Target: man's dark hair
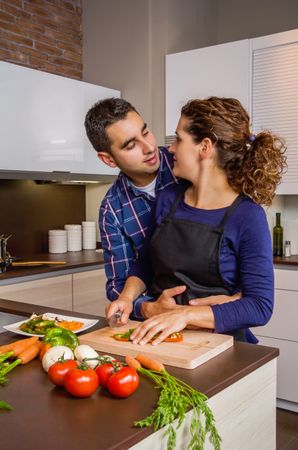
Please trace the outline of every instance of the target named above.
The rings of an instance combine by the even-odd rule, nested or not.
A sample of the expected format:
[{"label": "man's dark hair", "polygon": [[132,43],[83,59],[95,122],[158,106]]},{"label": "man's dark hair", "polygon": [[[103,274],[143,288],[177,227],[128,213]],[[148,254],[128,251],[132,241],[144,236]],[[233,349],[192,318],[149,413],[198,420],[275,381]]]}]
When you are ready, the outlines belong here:
[{"label": "man's dark hair", "polygon": [[105,151],[111,154],[111,144],[106,129],[109,126],[120,120],[125,119],[129,111],[137,112],[135,108],[126,100],[119,98],[108,98],[103,100],[99,101],[90,108],[86,115],[85,122],[85,127],[87,135],[96,152]]}]

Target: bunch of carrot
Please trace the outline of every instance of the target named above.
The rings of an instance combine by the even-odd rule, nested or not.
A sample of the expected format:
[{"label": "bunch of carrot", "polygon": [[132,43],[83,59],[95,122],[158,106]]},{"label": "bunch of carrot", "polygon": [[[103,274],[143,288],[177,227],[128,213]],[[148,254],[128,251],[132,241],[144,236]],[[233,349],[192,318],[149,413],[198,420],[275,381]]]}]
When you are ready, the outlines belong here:
[{"label": "bunch of carrot", "polygon": [[[138,354],[134,359],[132,356],[126,356],[125,360],[128,366],[132,367],[140,373],[149,378],[156,384],[159,390],[159,397],[156,407],[151,415],[134,423],[134,426],[141,427],[153,426],[154,431],[166,426],[166,430],[163,436],[167,436],[167,450],[173,450],[176,446],[176,431],[182,424],[189,410],[193,410],[190,426],[190,441],[188,445],[188,450],[203,450],[206,436],[209,435],[209,440],[215,450],[220,450],[220,445],[221,439],[215,426],[215,422],[213,414],[210,408],[206,402],[207,398],[204,394],[194,389],[190,386],[168,373],[163,364],[142,354]],[[177,418],[177,424],[175,430],[173,423]],[[205,417],[205,421],[201,422],[201,415]]]},{"label": "bunch of carrot", "polygon": [[[9,372],[15,367],[20,364],[26,364],[38,356],[39,352],[40,352],[41,344],[37,336],[32,337],[20,340],[1,346],[0,347],[0,384],[4,384],[7,380],[6,375]],[[12,362],[8,362],[9,359],[15,359]]]}]

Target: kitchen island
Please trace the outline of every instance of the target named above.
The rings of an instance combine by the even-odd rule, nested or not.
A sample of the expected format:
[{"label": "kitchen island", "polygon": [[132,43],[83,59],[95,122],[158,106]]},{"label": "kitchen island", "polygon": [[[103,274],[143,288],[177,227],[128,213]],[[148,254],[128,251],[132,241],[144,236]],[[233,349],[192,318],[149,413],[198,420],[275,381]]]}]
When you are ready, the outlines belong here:
[{"label": "kitchen island", "polygon": [[[88,399],[77,399],[69,396],[64,390],[53,387],[40,365],[39,361],[35,360],[26,366],[18,366],[9,375],[9,381],[1,390],[0,399],[8,402],[14,409],[9,412],[1,412],[1,448],[8,450],[31,450],[36,448],[61,450],[67,448],[78,450],[85,448],[89,450],[160,449],[166,448],[162,430],[155,433],[149,429],[139,429],[132,426],[134,421],[143,418],[152,412],[157,398],[157,393],[150,381],[142,378],[139,389],[128,399],[115,399],[105,392],[98,392]],[[205,393],[209,398],[208,402],[216,418],[216,424],[223,440],[222,449],[231,450],[252,450],[258,448],[271,450],[275,448],[276,374],[276,361],[279,351],[274,348],[236,342],[233,347],[195,369],[189,370],[169,368],[170,373],[181,379],[193,387]],[[16,314],[21,316],[20,320],[29,316],[32,311],[32,305],[0,299],[0,314]],[[177,449],[186,449],[187,435],[184,427],[178,435]],[[8,332],[0,334],[0,345],[19,337]],[[61,310],[53,310],[53,312],[86,317],[95,317]],[[91,331],[107,325],[102,317]],[[40,307],[38,313],[44,312],[49,309]],[[207,441],[206,449],[212,448]]]}]

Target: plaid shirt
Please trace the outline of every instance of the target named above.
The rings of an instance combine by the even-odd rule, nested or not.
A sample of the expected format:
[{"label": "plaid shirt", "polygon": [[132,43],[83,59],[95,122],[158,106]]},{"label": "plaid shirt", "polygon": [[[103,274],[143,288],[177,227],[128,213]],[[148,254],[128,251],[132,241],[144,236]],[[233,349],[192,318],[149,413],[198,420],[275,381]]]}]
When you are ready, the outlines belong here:
[{"label": "plaid shirt", "polygon": [[[107,279],[106,288],[107,298],[112,301],[117,299],[123,288],[130,268],[143,244],[148,229],[153,218],[151,213],[155,200],[153,197],[135,188],[125,174],[121,172],[105,196],[101,204],[99,214],[99,224]],[[172,183],[176,182],[176,179],[172,173],[171,168],[173,164],[173,157],[165,147],[160,147],[160,167],[158,172],[155,190],[156,194]]]}]

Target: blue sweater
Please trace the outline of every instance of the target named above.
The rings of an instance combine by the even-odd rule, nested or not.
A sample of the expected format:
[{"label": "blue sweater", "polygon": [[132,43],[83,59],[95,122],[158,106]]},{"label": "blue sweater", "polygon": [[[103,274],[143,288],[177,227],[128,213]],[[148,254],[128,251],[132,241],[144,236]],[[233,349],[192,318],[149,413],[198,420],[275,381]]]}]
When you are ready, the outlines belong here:
[{"label": "blue sweater", "polygon": [[[238,207],[227,220],[224,231],[220,252],[220,271],[223,278],[233,292],[242,291],[242,298],[238,300],[224,304],[211,306],[215,320],[215,332],[222,333],[229,333],[241,328],[247,329],[246,333],[247,341],[254,343],[258,341],[248,328],[254,326],[260,326],[266,324],[272,315],[274,299],[274,288],[273,265],[271,238],[265,213],[262,207],[245,197]],[[156,202],[155,221],[151,225],[147,240],[140,254],[139,258],[131,269],[130,274],[140,277],[149,288],[152,279],[151,262],[149,256],[149,247],[150,239],[155,229],[167,214],[180,188],[180,185],[171,185],[159,195]],[[181,200],[175,213],[175,217],[208,224],[216,227],[225,215],[226,207],[214,210],[205,210],[191,207]]]}]

